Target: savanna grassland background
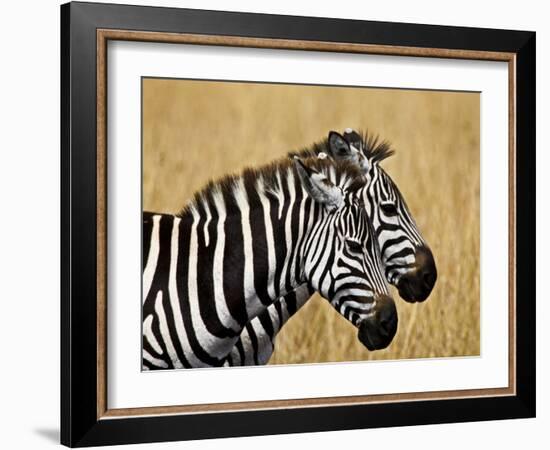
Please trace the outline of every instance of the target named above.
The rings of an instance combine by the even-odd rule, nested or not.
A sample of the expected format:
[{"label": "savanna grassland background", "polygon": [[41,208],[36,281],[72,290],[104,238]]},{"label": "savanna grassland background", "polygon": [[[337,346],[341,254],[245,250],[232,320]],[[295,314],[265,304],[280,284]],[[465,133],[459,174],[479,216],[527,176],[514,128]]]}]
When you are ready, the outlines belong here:
[{"label": "savanna grassland background", "polygon": [[359,129],[367,128],[393,144],[396,154],[382,164],[396,182],[434,254],[438,271],[438,281],[428,300],[421,304],[409,304],[400,299],[396,290],[391,287],[399,315],[399,328],[392,344],[385,350],[370,353],[357,339],[357,330],[317,295],[288,322],[278,336],[275,352],[269,364],[277,364],[480,355],[479,252],[479,204],[480,98],[478,93],[465,93],[368,88],[353,88],[153,79],[143,79],[143,208],[148,211],[176,213],[204,183],[228,173],[238,172],[246,166],[258,166],[323,138],[332,130],[342,131],[348,127]]}]

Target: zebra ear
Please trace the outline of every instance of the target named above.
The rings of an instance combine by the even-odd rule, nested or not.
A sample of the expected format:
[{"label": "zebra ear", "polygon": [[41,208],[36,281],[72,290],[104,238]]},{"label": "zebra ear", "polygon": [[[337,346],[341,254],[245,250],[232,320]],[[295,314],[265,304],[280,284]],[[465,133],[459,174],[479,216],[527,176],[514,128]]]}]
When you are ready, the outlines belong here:
[{"label": "zebra ear", "polygon": [[337,161],[347,161],[363,169],[367,170],[367,161],[357,148],[350,144],[351,140],[347,139],[347,137],[353,137],[358,134],[349,128],[346,131],[345,137],[334,131],[329,132],[328,143],[329,151],[333,159]]},{"label": "zebra ear", "polygon": [[345,140],[351,144],[351,145],[358,144],[361,142],[361,138],[360,134],[351,128],[347,128],[344,132],[343,136]]},{"label": "zebra ear", "polygon": [[299,157],[295,156],[294,161],[299,177],[307,193],[317,202],[322,204],[330,211],[337,209],[343,204],[344,199],[342,190],[331,182],[326,176],[307,166],[303,162]]},{"label": "zebra ear", "polygon": [[352,149],[349,144],[342,135],[334,131],[330,131],[328,139],[328,143],[329,151],[332,157],[337,160],[345,159],[349,159],[352,157],[353,153]]}]

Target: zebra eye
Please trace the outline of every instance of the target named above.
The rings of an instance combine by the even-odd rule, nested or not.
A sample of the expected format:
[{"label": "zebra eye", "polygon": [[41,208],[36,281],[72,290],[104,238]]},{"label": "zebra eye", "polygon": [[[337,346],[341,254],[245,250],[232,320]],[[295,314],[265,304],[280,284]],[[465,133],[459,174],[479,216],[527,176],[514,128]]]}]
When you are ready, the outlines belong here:
[{"label": "zebra eye", "polygon": [[395,205],[392,203],[384,203],[380,205],[380,207],[384,214],[389,216],[391,215],[395,215],[397,214],[397,210]]},{"label": "zebra eye", "polygon": [[354,253],[363,253],[363,249],[361,244],[359,242],[348,239],[347,238],[346,243],[350,251]]}]

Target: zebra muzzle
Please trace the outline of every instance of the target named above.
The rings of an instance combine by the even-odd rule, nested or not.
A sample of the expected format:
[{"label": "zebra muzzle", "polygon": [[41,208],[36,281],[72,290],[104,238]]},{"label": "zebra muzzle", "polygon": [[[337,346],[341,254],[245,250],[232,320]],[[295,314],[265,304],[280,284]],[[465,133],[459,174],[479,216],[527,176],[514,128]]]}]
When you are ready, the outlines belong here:
[{"label": "zebra muzzle", "polygon": [[386,295],[381,295],[376,298],[376,302],[373,313],[361,322],[358,333],[358,338],[362,344],[366,346],[368,350],[372,351],[386,348],[392,341],[396,333],[398,324],[398,316],[394,300],[390,297]]},{"label": "zebra muzzle", "polygon": [[416,249],[415,256],[415,263],[414,268],[407,273],[400,277],[397,286],[400,295],[405,301],[413,303],[416,302],[422,302],[426,300],[432,291],[437,279],[437,271],[433,255],[428,246],[421,246]]}]

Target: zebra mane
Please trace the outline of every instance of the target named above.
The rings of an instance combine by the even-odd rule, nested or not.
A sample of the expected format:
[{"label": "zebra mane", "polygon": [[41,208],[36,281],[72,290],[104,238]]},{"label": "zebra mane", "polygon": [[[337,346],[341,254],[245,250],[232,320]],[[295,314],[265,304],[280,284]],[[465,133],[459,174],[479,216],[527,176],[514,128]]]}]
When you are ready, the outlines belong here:
[{"label": "zebra mane", "polygon": [[[216,196],[223,195],[228,214],[237,207],[238,209],[236,195],[241,191],[246,191],[251,210],[256,204],[260,205],[259,195],[250,195],[254,192],[258,192],[260,184],[263,195],[275,197],[284,196],[285,187],[281,186],[281,181],[291,173],[295,179],[299,179],[295,165],[291,158],[286,157],[257,168],[246,168],[239,174],[227,175],[217,180],[211,180],[201,189],[194,194],[193,199],[176,215],[182,217],[194,210],[201,209],[205,202],[210,206],[214,206]],[[364,174],[356,165],[345,161],[337,162],[325,159],[321,159],[315,156],[304,155],[302,159],[307,166],[323,174],[345,191],[353,192],[363,187],[365,183]]]},{"label": "zebra mane", "polygon": [[[356,132],[361,139],[351,143],[357,148],[358,148],[369,161],[374,164],[378,163],[393,155],[395,151],[392,147],[389,141],[380,139],[379,135],[371,133],[368,130]],[[298,151],[289,153],[289,156],[310,157],[315,156],[323,152],[329,154],[328,137],[323,140],[315,143],[311,146],[305,147]]]}]

